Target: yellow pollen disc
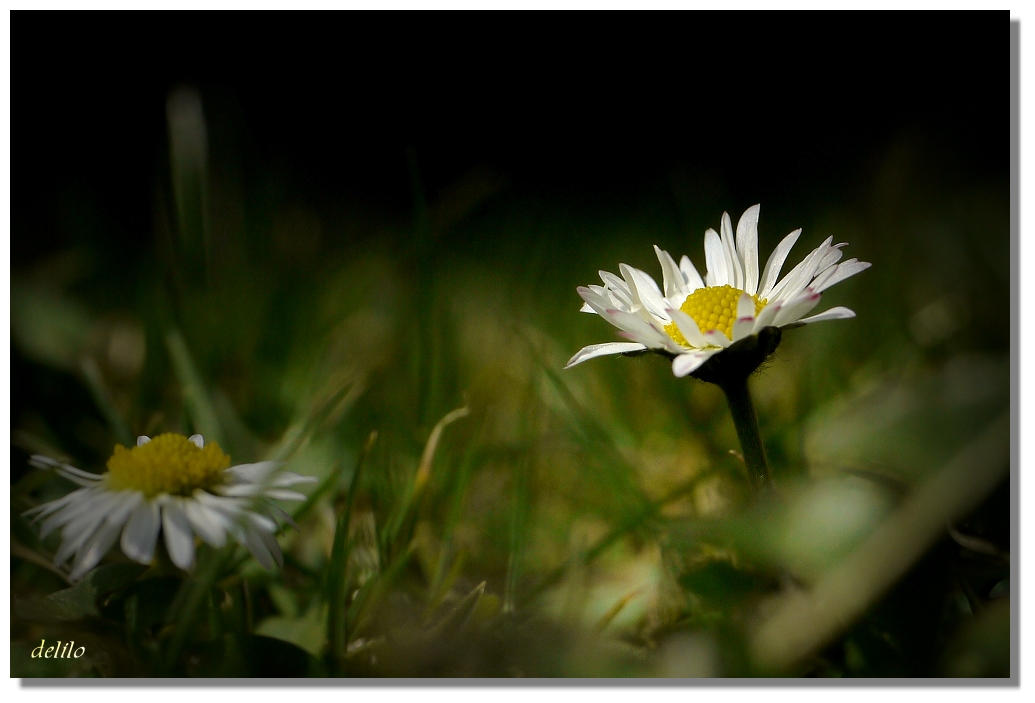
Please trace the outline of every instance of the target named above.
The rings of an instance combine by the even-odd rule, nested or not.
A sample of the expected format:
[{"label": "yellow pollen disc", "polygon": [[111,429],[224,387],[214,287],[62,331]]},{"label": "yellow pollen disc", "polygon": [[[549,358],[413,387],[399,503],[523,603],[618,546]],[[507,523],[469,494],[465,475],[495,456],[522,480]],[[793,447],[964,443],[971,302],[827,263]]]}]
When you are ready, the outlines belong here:
[{"label": "yellow pollen disc", "polygon": [[[737,303],[744,291],[727,285],[700,288],[689,296],[679,308],[696,322],[702,333],[706,333],[712,330],[719,330],[732,340],[732,329],[736,319]],[[689,346],[688,342],[673,321],[664,327],[669,336],[680,345]],[[752,294],[756,316],[766,304],[767,300],[760,300]]]},{"label": "yellow pollen disc", "polygon": [[148,498],[164,493],[189,497],[197,488],[208,489],[225,481],[223,473],[230,465],[230,457],[221,450],[216,442],[209,442],[201,450],[183,435],[168,433],[157,436],[149,443],[129,449],[116,444],[112,457],[107,462],[108,471],[107,482],[113,490],[133,489],[142,491]]}]

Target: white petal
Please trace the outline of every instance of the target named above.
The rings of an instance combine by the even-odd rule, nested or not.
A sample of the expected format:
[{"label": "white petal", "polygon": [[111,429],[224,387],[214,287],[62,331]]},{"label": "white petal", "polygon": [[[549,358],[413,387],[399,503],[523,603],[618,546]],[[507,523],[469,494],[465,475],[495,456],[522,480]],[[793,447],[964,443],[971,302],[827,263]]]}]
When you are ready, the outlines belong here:
[{"label": "white petal", "polygon": [[726,258],[727,267],[730,272],[730,285],[739,289],[743,289],[744,285],[744,275],[742,266],[735,246],[731,221],[728,213],[724,212],[721,219],[721,238]]},{"label": "white petal", "polygon": [[628,311],[633,307],[633,297],[627,285],[624,280],[615,274],[602,270],[598,272],[607,289],[611,292],[612,297],[616,299],[621,305],[620,309]]},{"label": "white petal", "polygon": [[847,243],[840,243],[830,248],[822,258],[817,266],[817,270],[821,271],[838,262],[842,257],[843,253],[841,250],[842,247],[847,246]]},{"label": "white petal", "polygon": [[799,228],[785,237],[773,251],[765,266],[759,282],[762,291],[757,296],[763,300],[767,299],[778,281],[780,272],[788,254],[800,235],[802,230]]},{"label": "white petal", "polygon": [[738,318],[747,317],[754,317],[755,311],[755,306],[753,298],[745,292],[740,295],[738,299],[736,313]]},{"label": "white petal", "polygon": [[264,495],[269,498],[283,500],[302,501],[306,500],[306,496],[303,494],[289,489],[279,488],[265,490]]},{"label": "white petal", "polygon": [[615,310],[608,310],[603,313],[616,327],[629,333],[633,341],[643,343],[649,348],[662,348],[667,349],[676,343],[661,330],[659,330],[642,317],[634,313],[627,313]]},{"label": "white petal", "polygon": [[162,505],[162,519],[165,542],[170,558],[176,566],[187,571],[194,563],[194,547],[193,536],[179,498],[171,497]]},{"label": "white petal", "polygon": [[805,318],[799,320],[800,323],[805,324],[816,322],[839,319],[849,319],[856,316],[854,312],[846,307],[839,306],[827,310],[823,312],[813,316]]},{"label": "white petal", "polygon": [[603,314],[602,311],[614,307],[613,302],[610,297],[606,297],[592,288],[580,286],[576,289],[580,296],[591,309],[599,314]]},{"label": "white petal", "polygon": [[755,321],[755,307],[753,298],[745,292],[739,297],[737,307],[737,315],[732,329],[733,341],[737,341],[751,334],[753,330]]},{"label": "white petal", "polygon": [[240,499],[218,496],[214,494],[203,491],[195,491],[194,498],[200,502],[206,507],[222,514],[231,522],[242,512],[244,502]]},{"label": "white petal", "polygon": [[806,314],[817,305],[821,297],[818,293],[805,293],[790,301],[783,305],[773,322],[774,326],[781,327],[798,321],[802,315]]},{"label": "white petal", "polygon": [[715,349],[706,349],[677,355],[673,361],[672,366],[674,375],[678,377],[683,377],[691,373],[701,366],[712,356],[721,350]]},{"label": "white petal", "polygon": [[122,528],[122,523],[107,523],[99,529],[92,539],[84,545],[82,551],[78,553],[70,576],[71,580],[77,580],[91,570],[103,557],[116,541]]},{"label": "white petal", "polygon": [[252,527],[267,532],[274,533],[277,529],[277,525],[275,521],[267,516],[261,515],[255,512],[247,511],[245,514]]},{"label": "white petal", "polygon": [[270,570],[273,566],[274,560],[263,538],[258,530],[250,529],[245,532],[245,545],[256,559],[266,570]]},{"label": "white petal", "polygon": [[272,516],[287,523],[297,530],[298,526],[290,515],[278,506],[272,503],[267,503],[264,507],[270,511]]},{"label": "white petal", "polygon": [[645,350],[646,346],[644,344],[633,342],[610,342],[608,343],[596,344],[587,346],[575,354],[568,362],[564,368],[566,369],[590,359],[605,355],[626,353],[631,352]]},{"label": "white petal", "polygon": [[[117,501],[115,494],[101,489],[96,488],[90,490],[74,503],[69,505],[43,522],[40,529],[40,537],[44,538],[57,527],[65,526],[65,530],[62,531],[63,537],[68,525],[77,524],[84,521],[88,523],[94,520],[103,520],[109,510]],[[74,529],[68,533],[75,535]]]},{"label": "white petal", "polygon": [[628,284],[634,301],[639,303],[651,314],[667,323],[669,320],[665,311],[670,306],[653,279],[644,272],[625,264],[620,264],[620,269]]},{"label": "white petal", "polygon": [[587,304],[589,303],[583,303],[583,304],[579,311],[581,312],[594,313],[595,315],[595,311]]},{"label": "white petal", "polygon": [[806,287],[813,278],[818,269],[818,265],[828,251],[832,237],[828,237],[821,245],[814,250],[787,275],[774,289],[769,300],[790,300],[796,298]]},{"label": "white petal", "polygon": [[275,487],[289,487],[295,485],[307,483],[317,483],[317,478],[313,476],[304,476],[288,471],[284,471],[277,474],[268,485]]},{"label": "white petal", "polygon": [[138,436],[136,442],[137,447],[143,446],[148,443],[151,442],[151,438],[147,436]]},{"label": "white petal", "polygon": [[38,512],[39,514],[34,517],[32,521],[36,522],[61,509],[82,499],[92,489],[85,487],[76,490],[56,500],[41,504],[22,513],[22,515],[27,517]]},{"label": "white petal", "polygon": [[757,314],[753,328],[753,333],[757,333],[767,326],[773,326],[773,322],[782,307],[782,303],[776,302],[767,305]]},{"label": "white petal", "polygon": [[736,247],[743,266],[744,276],[744,285],[743,290],[753,295],[757,292],[758,280],[758,247],[757,224],[759,216],[760,205],[756,204],[745,211],[738,222],[736,233]]},{"label": "white petal", "polygon": [[279,568],[283,568],[283,554],[275,535],[261,531],[259,531],[259,535]]},{"label": "white petal", "polygon": [[108,514],[106,518],[107,523],[121,526],[125,524],[130,515],[144,498],[143,492],[134,490],[124,490],[117,493],[121,499],[116,505]]},{"label": "white petal", "polygon": [[807,286],[807,290],[815,292],[829,280],[836,272],[839,266],[835,264],[830,266],[825,269],[821,269],[816,275],[812,282]]},{"label": "white petal", "polygon": [[691,347],[699,348],[709,346],[697,323],[687,314],[680,310],[671,309],[669,312],[680,331]]},{"label": "white petal", "polygon": [[188,521],[194,533],[207,543],[216,548],[222,548],[226,542],[226,532],[219,515],[206,507],[196,499],[184,501],[183,506]]},{"label": "white petal", "polygon": [[836,271],[828,278],[815,288],[815,292],[820,293],[834,285],[870,267],[870,263],[850,260],[838,265]]},{"label": "white petal", "polygon": [[655,244],[654,249],[661,266],[663,273],[663,282],[664,296],[670,301],[679,299],[676,304],[681,304],[683,299],[688,295],[686,288],[686,283],[680,270],[668,252],[661,249]]},{"label": "white petal", "polygon": [[62,532],[62,542],[54,558],[54,565],[64,563],[68,558],[79,551],[82,546],[105,522],[105,513],[91,511],[65,526]]},{"label": "white petal", "polygon": [[729,346],[731,344],[731,340],[722,332],[718,330],[711,330],[703,334],[709,345],[716,346],[724,348]]},{"label": "white petal", "polygon": [[717,233],[712,229],[708,229],[705,234],[705,250],[707,270],[705,280],[708,287],[725,285],[730,282],[730,275],[726,263],[726,256],[723,245]]},{"label": "white petal", "polygon": [[754,333],[755,321],[755,317],[742,317],[735,320],[732,329],[732,340],[736,342]]},{"label": "white petal", "polygon": [[249,497],[257,495],[262,491],[263,486],[259,483],[238,483],[238,484],[218,486],[212,489],[223,496],[236,497]]},{"label": "white petal", "polygon": [[228,470],[238,481],[254,483],[260,483],[266,480],[269,475],[281,464],[277,461],[265,461],[261,462],[232,466]]},{"label": "white petal", "polygon": [[685,254],[680,261],[680,270],[686,282],[688,294],[694,291],[704,287],[704,282],[693,263]]},{"label": "white petal", "polygon": [[187,439],[200,449],[204,449],[204,437],[200,434],[194,434]]},{"label": "white petal", "polygon": [[84,471],[68,464],[59,462],[49,457],[42,455],[31,455],[29,463],[36,468],[53,470],[61,476],[74,483],[81,486],[88,487],[94,485],[103,478],[102,475],[95,474]]},{"label": "white petal", "polygon": [[122,532],[121,547],[124,554],[135,561],[148,565],[152,560],[160,526],[159,506],[155,502],[145,500],[138,505],[130,516]]}]

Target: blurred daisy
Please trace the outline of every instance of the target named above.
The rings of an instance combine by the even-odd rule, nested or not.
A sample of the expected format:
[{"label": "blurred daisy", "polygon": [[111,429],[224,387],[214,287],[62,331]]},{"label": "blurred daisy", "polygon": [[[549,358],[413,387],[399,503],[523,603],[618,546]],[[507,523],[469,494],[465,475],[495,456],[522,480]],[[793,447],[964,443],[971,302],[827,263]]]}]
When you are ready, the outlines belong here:
[{"label": "blurred daisy", "polygon": [[789,252],[801,233],[800,228],[786,236],[773,251],[760,275],[758,267],[757,224],[760,206],[756,205],[744,212],[734,233],[729,215],[723,212],[720,234],[709,228],[704,237],[707,274],[702,278],[688,257],[683,255],[678,266],[667,252],[654,246],[663,271],[663,289],[649,274],[625,264],[619,264],[622,277],[600,270],[603,286],[578,287],[578,292],[585,302],[581,311],[599,314],[620,330],[619,334],[631,341],[589,345],[573,356],[565,369],[597,356],[652,350],[673,355],[672,371],[680,378],[694,372],[713,356],[768,327],[784,328],[828,320],[851,318],[856,314],[845,307],[835,307],[813,316],[804,317],[820,302],[822,291],[871,266],[854,258],[841,262],[843,243],[832,245],[829,237],[780,280],[780,273]]},{"label": "blurred daisy", "polygon": [[215,548],[225,546],[228,534],[248,549],[267,570],[284,560],[275,536],[278,529],[277,518],[293,524],[291,518],[270,500],[304,500],[305,496],[288,487],[317,479],[277,470],[280,463],[271,461],[230,466],[230,459],[214,441],[206,445],[201,435],[186,436],[168,433],[153,438],[138,437],[137,446],[129,449],[117,444],[103,475],[89,473],[41,455],[33,455],[29,462],[37,468],[50,469],[82,487],[57,500],[40,505],[26,513],[42,521],[41,538],[61,527],[62,540],[53,562],[58,566],[73,558],[71,579],[78,580],[97,564],[121,535],[121,548],[128,557],[143,564],[151,563],[160,531],[172,562],[181,569],[189,569],[194,563],[196,535]]}]

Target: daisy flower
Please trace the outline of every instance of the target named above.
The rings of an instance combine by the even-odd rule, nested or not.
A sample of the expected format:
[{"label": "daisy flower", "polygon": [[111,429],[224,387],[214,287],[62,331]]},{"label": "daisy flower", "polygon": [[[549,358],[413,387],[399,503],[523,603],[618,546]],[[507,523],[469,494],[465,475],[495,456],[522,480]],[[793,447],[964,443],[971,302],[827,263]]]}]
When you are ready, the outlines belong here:
[{"label": "daisy flower", "polygon": [[620,330],[619,334],[630,341],[588,345],[572,357],[565,369],[597,356],[653,350],[673,357],[672,370],[678,378],[692,373],[733,344],[757,335],[767,328],[784,328],[829,320],[851,318],[856,314],[845,307],[838,307],[804,318],[819,302],[823,291],[870,266],[853,258],[840,262],[845,243],[833,244],[830,237],[810,253],[781,280],[780,273],[789,252],[801,234],[801,228],[787,235],[771,254],[760,275],[758,265],[757,225],[759,205],[746,209],[734,232],[728,213],[722,213],[721,234],[707,229],[704,242],[707,271],[703,278],[685,254],[677,265],[668,252],[654,246],[663,274],[662,288],[646,272],[620,263],[621,276],[600,270],[603,286],[592,285],[576,289],[585,302],[581,311],[598,314]]},{"label": "daisy flower", "polygon": [[130,559],[148,565],[153,559],[159,532],[163,534],[167,551],[173,563],[185,571],[194,565],[195,535],[215,548],[225,546],[228,535],[247,548],[267,570],[284,561],[275,537],[278,527],[277,518],[293,524],[289,515],[272,503],[271,499],[304,500],[305,496],[288,487],[317,479],[278,470],[280,463],[272,461],[230,466],[230,459],[215,442],[206,444],[201,435],[186,436],[168,433],[151,438],[142,435],[131,450],[117,444],[104,474],[93,474],[40,455],[32,455],[30,462],[35,468],[50,469],[81,487],[65,496],[32,509],[26,515],[36,514],[34,521],[42,521],[41,538],[61,527],[61,542],[53,561],[57,567],[72,559],[71,579],[78,580],[95,566],[121,536],[121,549]]}]

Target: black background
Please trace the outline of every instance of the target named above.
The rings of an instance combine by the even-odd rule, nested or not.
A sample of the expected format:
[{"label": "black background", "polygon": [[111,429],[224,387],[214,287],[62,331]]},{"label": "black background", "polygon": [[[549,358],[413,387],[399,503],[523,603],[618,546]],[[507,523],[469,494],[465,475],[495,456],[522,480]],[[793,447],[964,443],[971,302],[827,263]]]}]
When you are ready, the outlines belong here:
[{"label": "black background", "polygon": [[278,170],[293,186],[319,199],[345,192],[402,217],[413,208],[406,151],[413,148],[430,195],[476,165],[504,173],[513,188],[589,202],[624,197],[677,168],[710,174],[737,202],[772,202],[791,192],[810,192],[813,198],[839,197],[876,148],[899,134],[946,146],[954,168],[969,177],[1002,176],[1008,172],[1008,13],[901,14],[515,13],[164,14],[16,13],[12,23],[12,261],[15,268],[68,245],[75,234],[60,225],[58,201],[73,192],[94,202],[110,246],[144,247],[153,226],[154,191],[166,167],[165,99],[170,89],[184,83],[200,87],[207,111],[230,115],[242,164]]}]

